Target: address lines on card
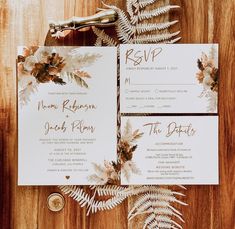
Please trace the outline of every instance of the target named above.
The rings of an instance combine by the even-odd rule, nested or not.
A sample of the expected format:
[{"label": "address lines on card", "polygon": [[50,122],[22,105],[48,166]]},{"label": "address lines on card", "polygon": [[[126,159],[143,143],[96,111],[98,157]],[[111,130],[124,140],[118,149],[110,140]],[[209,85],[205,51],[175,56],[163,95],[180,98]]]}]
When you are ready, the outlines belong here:
[{"label": "address lines on card", "polygon": [[188,83],[184,84],[172,83],[168,84],[152,83],[133,83],[131,79],[130,78],[131,77],[125,78],[125,85],[136,86],[143,86],[141,85],[146,86],[150,85],[148,86],[155,85],[166,86],[170,85],[171,87],[172,85],[175,86],[173,85],[177,86],[181,86],[179,85],[185,86],[196,85],[196,83]]},{"label": "address lines on card", "polygon": [[159,84],[153,83],[149,84],[137,83],[131,83],[130,85],[134,86],[137,85],[164,85],[162,86],[171,85],[177,85],[175,86],[180,85],[186,86],[189,85],[197,85],[195,84]]},{"label": "address lines on card", "polygon": [[131,82],[131,79],[130,78],[126,78],[125,81],[125,85],[135,86],[148,85],[163,85],[161,86],[174,85],[178,86],[180,85],[187,86],[192,85],[196,85],[195,83],[179,84],[175,83],[167,84],[151,83],[135,83]]}]

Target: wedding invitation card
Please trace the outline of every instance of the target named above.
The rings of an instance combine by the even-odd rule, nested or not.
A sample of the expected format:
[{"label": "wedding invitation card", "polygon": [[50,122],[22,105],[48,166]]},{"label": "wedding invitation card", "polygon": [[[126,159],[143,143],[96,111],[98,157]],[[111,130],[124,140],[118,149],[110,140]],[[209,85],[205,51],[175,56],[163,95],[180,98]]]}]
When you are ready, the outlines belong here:
[{"label": "wedding invitation card", "polygon": [[218,45],[216,44],[151,44],[145,44],[137,45],[129,44],[120,46],[120,99],[121,97],[120,107],[121,113],[217,113],[218,81]]},{"label": "wedding invitation card", "polygon": [[[121,140],[123,145],[131,146],[133,155],[131,165],[129,162],[129,168],[123,168],[121,176],[121,182],[123,185],[156,184],[219,184],[218,171],[218,116],[139,116],[131,117],[121,117],[121,125],[122,133]],[[126,176],[126,169],[132,170],[133,174]],[[137,132],[138,138],[135,137]]]},{"label": "wedding invitation card", "polygon": [[102,164],[106,161],[116,161],[116,149],[117,145],[116,134],[117,126],[116,121],[117,75],[117,49],[112,47],[18,47],[18,94],[18,185],[60,185],[79,184],[83,185],[94,184],[89,176],[95,172],[94,163],[98,163]]}]

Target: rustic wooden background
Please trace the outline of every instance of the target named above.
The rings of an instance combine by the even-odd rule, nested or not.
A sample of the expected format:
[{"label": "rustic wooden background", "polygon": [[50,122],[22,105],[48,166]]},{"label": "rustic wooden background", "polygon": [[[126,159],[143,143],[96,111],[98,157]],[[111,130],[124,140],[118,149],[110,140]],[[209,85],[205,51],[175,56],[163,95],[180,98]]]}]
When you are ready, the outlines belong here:
[{"label": "rustic wooden background", "polygon": [[[89,15],[95,12],[95,8],[102,5],[99,0],[0,0],[0,214],[0,228],[7,229],[71,229],[75,228],[84,229],[127,229],[128,225],[126,218],[128,207],[128,201],[113,210],[85,217],[85,210],[80,208],[76,202],[66,197],[66,205],[63,211],[56,213],[51,212],[47,209],[46,202],[48,195],[52,192],[58,191],[56,187],[17,187],[17,145],[16,136],[17,131],[16,120],[16,96],[15,61],[17,45],[43,45],[47,35],[46,44],[73,45],[86,41],[91,36],[83,35],[86,33],[73,33],[60,42],[52,40],[47,34],[49,19],[62,19],[77,15]],[[220,46],[220,81],[219,116],[220,123],[219,128],[220,138],[220,186],[187,186],[186,196],[185,200],[190,206],[180,208],[185,220],[184,229],[235,229],[235,224],[235,121],[234,117],[235,111],[234,97],[235,79],[234,75],[235,69],[235,0],[170,0],[170,2],[179,4],[183,8],[179,11],[169,14],[169,18],[181,20],[177,27],[181,29],[182,43],[199,43],[218,42]],[[105,2],[116,4],[121,7],[125,7],[125,0],[110,0]],[[129,224],[129,228],[136,229],[135,224]],[[208,144],[213,144],[208,135]],[[159,0],[160,4],[167,1]]]}]

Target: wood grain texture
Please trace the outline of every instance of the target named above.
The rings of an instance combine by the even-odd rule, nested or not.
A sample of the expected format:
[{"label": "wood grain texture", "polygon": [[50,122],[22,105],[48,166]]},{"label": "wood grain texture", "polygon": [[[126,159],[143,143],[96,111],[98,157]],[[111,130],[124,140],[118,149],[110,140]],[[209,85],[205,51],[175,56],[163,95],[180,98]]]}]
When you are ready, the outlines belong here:
[{"label": "wood grain texture", "polygon": [[[6,229],[71,229],[75,228],[82,229],[127,229],[128,225],[126,218],[128,207],[127,201],[114,210],[100,213],[86,217],[85,210],[80,208],[76,202],[66,197],[66,205],[62,212],[56,213],[50,212],[46,206],[46,199],[51,192],[59,191],[56,187],[17,187],[17,148],[16,139],[17,135],[16,110],[15,58],[17,45],[43,45],[47,35],[46,45],[63,45],[92,44],[94,40],[91,31],[70,33],[63,41],[56,41],[47,36],[49,20],[54,20],[66,18],[76,15],[92,15],[101,4],[99,0],[23,0],[19,1],[9,0],[0,0],[0,124],[0,216],[1,228]],[[234,192],[235,182],[235,124],[234,118],[235,110],[234,97],[235,80],[234,76],[235,69],[234,65],[235,57],[235,21],[235,0],[170,0],[171,3],[178,4],[182,7],[180,12],[174,12],[168,15],[172,19],[179,19],[180,23],[172,30],[180,29],[182,38],[181,43],[199,43],[218,42],[220,46],[220,75],[219,104],[220,176],[220,186],[188,186],[186,201],[190,205],[187,207],[179,207],[184,216],[185,222],[184,229],[235,229],[235,196]],[[120,7],[125,7],[125,0],[109,0],[108,3],[116,4]],[[133,223],[128,228],[136,229],[137,225]],[[211,144],[209,135],[207,144]],[[159,0],[160,4],[165,1]]]}]

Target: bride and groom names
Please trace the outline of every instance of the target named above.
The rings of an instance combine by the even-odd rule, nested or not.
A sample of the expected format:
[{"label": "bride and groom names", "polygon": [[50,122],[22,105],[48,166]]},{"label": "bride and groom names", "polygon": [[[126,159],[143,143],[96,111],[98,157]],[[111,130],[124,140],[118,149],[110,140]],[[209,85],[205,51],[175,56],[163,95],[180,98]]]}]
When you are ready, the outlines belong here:
[{"label": "bride and groom names", "polygon": [[[88,104],[79,104],[77,100],[75,98],[74,100],[66,99],[67,100],[63,100],[60,104],[56,103],[52,103],[48,104],[43,100],[39,101],[37,105],[37,110],[40,111],[59,111],[66,114],[65,118],[69,117],[68,113],[76,113],[80,111],[87,112],[89,111],[96,110],[98,106],[92,103]],[[44,125],[44,134],[47,135],[52,132],[60,132],[64,133],[70,130],[71,131],[73,132],[78,131],[80,134],[89,133],[91,134],[95,132],[95,126],[90,124],[84,123],[86,122],[82,119],[78,119],[80,120],[74,120],[69,123],[67,122],[69,121],[64,120],[59,124],[54,122],[54,120],[50,121],[46,121]]]}]

